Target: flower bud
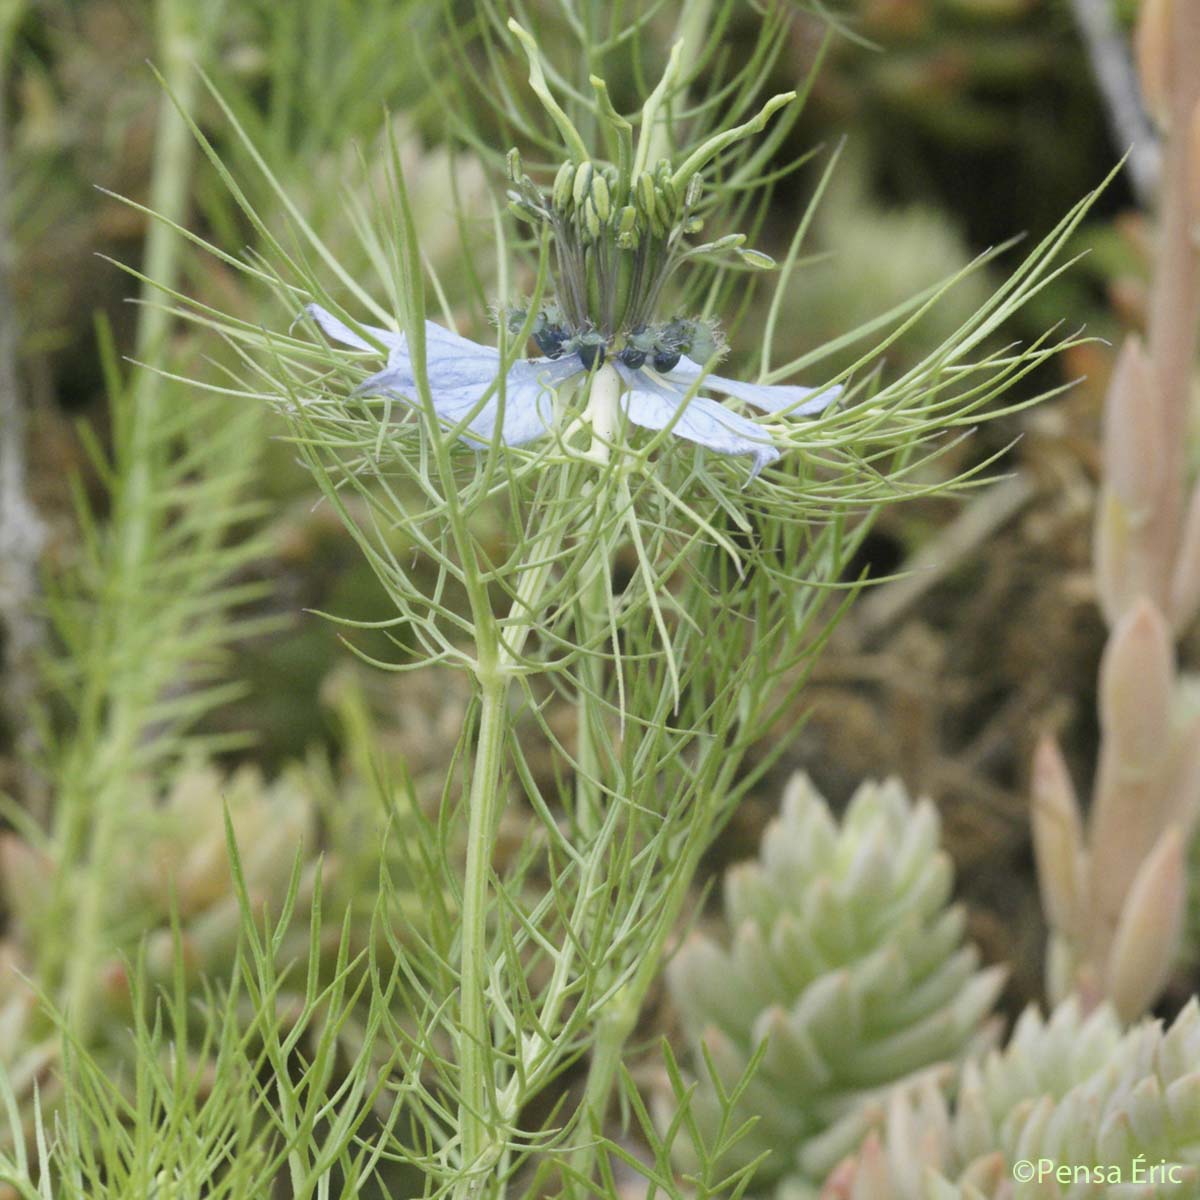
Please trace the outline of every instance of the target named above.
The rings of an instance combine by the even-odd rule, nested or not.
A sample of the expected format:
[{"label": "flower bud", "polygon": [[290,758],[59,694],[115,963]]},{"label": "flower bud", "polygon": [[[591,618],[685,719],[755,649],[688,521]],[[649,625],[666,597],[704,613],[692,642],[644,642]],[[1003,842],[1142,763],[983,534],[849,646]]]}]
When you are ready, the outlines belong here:
[{"label": "flower bud", "polygon": [[736,253],[743,263],[756,270],[774,270],[777,264],[771,256],[757,250],[748,248],[739,248]]},{"label": "flower bud", "polygon": [[534,206],[510,193],[508,207],[509,211],[520,220],[536,225],[540,220],[540,213]]},{"label": "flower bud", "polygon": [[554,208],[561,212],[568,212],[571,201],[572,191],[575,174],[575,164],[569,160],[561,165],[556,176],[553,188],[553,200]]},{"label": "flower bud", "polygon": [[617,241],[618,247],[622,249],[634,249],[638,246],[637,211],[633,205],[627,205],[622,208],[618,224]]},{"label": "flower bud", "polygon": [[701,250],[716,253],[732,250],[738,250],[744,245],[746,238],[744,234],[728,234],[701,248]]},{"label": "flower bud", "polygon": [[594,171],[591,162],[584,162],[579,165],[575,172],[573,182],[573,199],[576,209],[582,208],[585,200],[590,191]]},{"label": "flower bud", "polygon": [[687,186],[685,198],[685,204],[689,209],[698,204],[703,192],[703,182],[701,176],[697,174],[690,179]]},{"label": "flower bud", "polygon": [[506,158],[506,166],[509,179],[514,183],[519,183],[523,174],[522,163],[522,159],[519,151],[515,146],[508,151]]},{"label": "flower bud", "polygon": [[634,192],[638,208],[643,215],[648,219],[654,215],[655,209],[655,191],[653,178],[647,173],[643,172],[637,177],[634,187]]},{"label": "flower bud", "polygon": [[656,189],[661,193],[672,212],[677,207],[679,198],[677,190],[672,180],[672,171],[670,162],[666,159],[661,159],[657,166],[655,174]]},{"label": "flower bud", "polygon": [[596,206],[590,194],[585,201],[583,210],[584,222],[587,233],[593,242],[599,239],[603,227],[603,223]]},{"label": "flower bud", "polygon": [[602,174],[596,174],[592,182],[590,196],[590,202],[600,221],[604,223],[608,222],[612,212],[609,184]]},{"label": "flower bud", "polygon": [[664,192],[656,188],[655,193],[655,213],[659,221],[666,229],[670,229],[674,222],[675,212]]}]

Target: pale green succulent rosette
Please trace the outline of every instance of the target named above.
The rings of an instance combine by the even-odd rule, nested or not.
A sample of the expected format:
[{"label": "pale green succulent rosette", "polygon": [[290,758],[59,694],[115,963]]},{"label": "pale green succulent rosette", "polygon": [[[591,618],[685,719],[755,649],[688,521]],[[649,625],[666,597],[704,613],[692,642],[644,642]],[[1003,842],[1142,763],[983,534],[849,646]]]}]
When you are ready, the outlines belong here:
[{"label": "pale green succulent rosette", "polygon": [[[824,1175],[881,1120],[889,1087],[980,1050],[993,1036],[987,1019],[1005,978],[999,968],[980,970],[978,950],[964,942],[964,912],[948,905],[952,884],[952,865],[939,844],[939,819],[930,801],[911,802],[898,781],[860,786],[840,823],[806,777],[795,776],[785,794],[781,814],[764,835],[760,858],[731,869],[724,884],[725,913],[730,932],[728,949],[701,935],[687,942],[669,970],[670,989],[692,1042],[705,1048],[722,1082],[732,1087],[765,1039],[765,1055],[741,1097],[735,1120],[756,1117],[758,1122],[733,1150],[741,1164],[767,1154],[751,1185],[761,1195],[778,1185],[790,1197],[811,1196]],[[693,1108],[700,1123],[719,1121],[721,1108],[712,1085],[699,1084]]]},{"label": "pale green succulent rosette", "polygon": [[1109,1007],[1084,1014],[1075,999],[1062,1003],[1048,1020],[1032,1009],[1021,1018],[1007,1047],[963,1068],[952,1105],[941,1090],[926,1083],[894,1093],[882,1135],[872,1134],[854,1157],[843,1162],[827,1180],[821,1200],[1150,1200],[1161,1197],[1194,1197],[1200,1190],[1200,1007],[1194,998],[1169,1027],[1149,1020],[1124,1033]]}]

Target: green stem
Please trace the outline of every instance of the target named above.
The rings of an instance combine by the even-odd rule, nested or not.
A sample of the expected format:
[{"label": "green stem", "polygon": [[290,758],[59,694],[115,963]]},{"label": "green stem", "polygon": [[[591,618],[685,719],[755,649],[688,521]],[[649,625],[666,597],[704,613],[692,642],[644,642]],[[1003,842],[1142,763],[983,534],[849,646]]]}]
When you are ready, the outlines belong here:
[{"label": "green stem", "polygon": [[605,679],[605,666],[601,651],[608,619],[609,563],[607,554],[598,554],[588,566],[589,576],[580,602],[579,645],[586,651],[580,669],[582,678],[578,696],[578,718],[576,792],[576,825],[581,836],[590,836],[598,826],[602,796],[600,781],[601,762],[598,750],[595,723],[601,719],[601,702]]},{"label": "green stem", "polygon": [[458,1044],[460,1098],[459,1111],[463,1172],[454,1192],[458,1200],[479,1195],[481,1182],[503,1155],[507,1139],[497,1135],[492,1096],[497,1085],[486,994],[489,962],[487,930],[490,907],[489,881],[496,831],[503,806],[502,773],[511,677],[535,624],[550,572],[551,537],[545,534],[532,542],[527,561],[533,564],[522,572],[504,630],[505,643],[495,622],[477,619],[477,678],[480,688],[480,714],[468,807],[468,840],[464,879],[461,930],[460,1021]]},{"label": "green stem", "polygon": [[495,1145],[488,1114],[494,1080],[489,1080],[492,1064],[490,1029],[486,1004],[488,887],[495,828],[500,809],[502,766],[508,684],[502,674],[494,670],[481,676],[481,705],[477,744],[469,800],[468,837],[462,908],[461,1005],[459,1049],[461,1098],[460,1124],[465,1172],[456,1194],[464,1197],[476,1192],[474,1174],[488,1170],[503,1147]]},{"label": "green stem", "polygon": [[571,1157],[570,1164],[573,1170],[590,1179],[595,1159],[596,1140],[602,1135],[604,1119],[624,1048],[636,1025],[644,993],[637,994],[627,986],[613,997],[604,1016],[597,1024],[581,1108],[582,1121],[581,1130],[582,1141]]},{"label": "green stem", "polygon": [[[136,359],[145,362],[161,352],[169,334],[172,314],[160,301],[162,291],[174,288],[179,274],[180,240],[171,224],[185,225],[191,191],[191,167],[195,145],[188,123],[195,108],[199,77],[192,57],[197,53],[198,11],[193,14],[189,0],[157,0],[158,49],[162,59],[164,77],[172,95],[160,100],[155,142],[155,155],[149,202],[150,209],[165,219],[150,222],[143,268],[147,281],[142,285],[140,315],[135,346]],[[164,378],[157,371],[142,369],[135,376],[127,492],[129,517],[121,529],[122,564],[132,573],[142,565],[154,506],[150,503],[159,452],[159,414]]]}]

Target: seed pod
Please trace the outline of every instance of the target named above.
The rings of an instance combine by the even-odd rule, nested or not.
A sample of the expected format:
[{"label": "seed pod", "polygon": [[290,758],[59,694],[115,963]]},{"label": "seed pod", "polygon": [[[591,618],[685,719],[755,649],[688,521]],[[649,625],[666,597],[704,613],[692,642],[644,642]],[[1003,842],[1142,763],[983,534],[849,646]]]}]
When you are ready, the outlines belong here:
[{"label": "seed pod", "polygon": [[554,208],[562,213],[569,211],[572,193],[572,189],[575,173],[575,164],[569,160],[561,165],[556,176],[553,188],[553,200]]},{"label": "seed pod", "polygon": [[609,186],[603,174],[596,174],[592,180],[591,193],[589,199],[600,221],[607,224],[612,212]]},{"label": "seed pod", "polygon": [[591,162],[586,162],[579,165],[575,173],[573,185],[573,198],[576,209],[581,208],[590,190],[594,172]]}]

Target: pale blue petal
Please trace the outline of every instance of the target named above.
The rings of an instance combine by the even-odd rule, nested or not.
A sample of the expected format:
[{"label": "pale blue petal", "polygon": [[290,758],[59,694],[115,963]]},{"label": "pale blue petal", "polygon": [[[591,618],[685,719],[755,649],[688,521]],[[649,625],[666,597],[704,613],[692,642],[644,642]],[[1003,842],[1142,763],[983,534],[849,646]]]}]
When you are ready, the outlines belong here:
[{"label": "pale blue petal", "polygon": [[[554,388],[585,370],[577,355],[557,360],[541,359],[515,362],[505,377],[505,400],[502,439],[506,445],[522,445],[550,432],[553,422]],[[427,363],[431,396],[436,414],[449,424],[456,424],[469,414],[497,378],[496,361],[475,357],[464,358],[455,353],[431,354]],[[409,364],[390,366],[365,380],[355,391],[360,394],[391,395],[415,406],[415,382]],[[491,441],[500,407],[499,395],[491,396],[467,426],[474,436],[464,438],[472,444],[485,444]]]},{"label": "pale blue petal", "polygon": [[[438,350],[431,345],[427,357],[427,371],[432,391],[474,388],[477,399],[498,375],[498,360],[476,356],[463,356]],[[402,354],[387,367],[363,381],[356,390],[356,394],[413,394],[416,386],[410,360]]]},{"label": "pale blue petal", "polygon": [[[377,347],[373,346],[326,310],[314,303],[306,305],[306,310],[328,337],[359,350],[376,351]],[[369,325],[360,326],[370,333],[391,352],[402,346],[404,340],[402,334]]]},{"label": "pale blue petal", "polygon": [[[492,364],[494,378],[496,365],[500,360],[500,353],[498,349],[476,343],[428,319],[425,324],[426,353],[431,372],[433,360],[448,358],[476,360]],[[389,365],[397,365],[409,359],[405,335],[398,335],[398,342],[390,350]]]},{"label": "pale blue petal", "polygon": [[[459,335],[432,321],[426,321],[425,328],[428,359],[453,354],[461,358],[477,358],[495,363],[499,361],[499,351],[494,348],[483,346]],[[306,306],[306,310],[330,338],[361,350],[377,349],[323,308],[313,303]],[[405,336],[401,333],[363,324],[363,329],[370,333],[389,350],[389,365],[403,365],[409,359]]]},{"label": "pale blue petal", "polygon": [[[710,374],[704,377],[702,388],[739,399],[763,411],[773,413],[786,410],[786,416],[811,416],[820,413],[839,397],[843,389],[838,385],[817,393],[816,389],[793,385],[766,385],[746,383]],[[690,386],[703,374],[703,367],[685,357],[664,378]]]},{"label": "pale blue petal", "polygon": [[501,357],[498,349],[476,343],[432,321],[425,321],[425,332],[427,347],[427,355],[435,349],[445,353],[456,352],[461,355],[489,358],[497,362]]},{"label": "pale blue petal", "polygon": [[746,455],[754,457],[751,480],[767,465],[780,457],[780,453],[760,426],[714,401],[701,396],[693,396],[680,413],[685,394],[653,380],[643,371],[630,369],[618,361],[617,369],[630,389],[622,398],[622,406],[630,421],[644,428],[661,430],[670,425],[672,433],[711,450],[730,455]]}]

